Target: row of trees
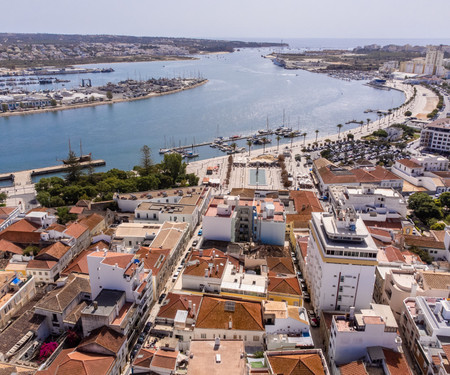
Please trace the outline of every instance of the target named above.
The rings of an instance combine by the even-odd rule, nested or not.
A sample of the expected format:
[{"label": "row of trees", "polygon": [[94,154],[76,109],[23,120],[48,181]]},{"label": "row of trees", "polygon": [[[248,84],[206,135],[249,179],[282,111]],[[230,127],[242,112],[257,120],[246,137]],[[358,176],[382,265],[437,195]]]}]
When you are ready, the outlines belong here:
[{"label": "row of trees", "polygon": [[75,204],[79,199],[91,199],[97,201],[111,200],[115,192],[125,193],[169,188],[179,186],[194,186],[198,184],[198,177],[193,174],[186,174],[186,165],[179,154],[165,154],[162,162],[154,165],[150,157],[151,151],[147,145],[141,148],[141,162],[130,171],[125,171],[117,169],[112,169],[106,172],[95,173],[94,169],[90,167],[85,175],[82,171],[78,157],[71,151],[67,160],[68,168],[64,179],[58,177],[42,178],[35,186],[39,203],[47,207],[57,207]]}]

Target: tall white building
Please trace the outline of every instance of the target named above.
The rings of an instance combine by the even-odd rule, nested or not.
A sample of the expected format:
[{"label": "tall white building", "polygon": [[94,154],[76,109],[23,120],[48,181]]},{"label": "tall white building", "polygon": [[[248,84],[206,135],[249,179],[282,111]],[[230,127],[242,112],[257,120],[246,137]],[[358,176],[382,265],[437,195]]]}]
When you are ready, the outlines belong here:
[{"label": "tall white building", "polygon": [[311,292],[311,301],[316,311],[327,310],[337,310],[348,311],[352,306],[358,309],[368,308],[372,300],[375,278],[375,268],[377,264],[377,248],[364,223],[351,206],[345,209],[338,206],[333,208],[333,212],[312,213],[306,263],[306,276]]},{"label": "tall white building", "polygon": [[436,72],[436,68],[443,66],[444,51],[443,51],[441,47],[431,46],[429,46],[427,50],[425,61],[425,65],[433,68],[433,70],[431,74],[435,74]]}]

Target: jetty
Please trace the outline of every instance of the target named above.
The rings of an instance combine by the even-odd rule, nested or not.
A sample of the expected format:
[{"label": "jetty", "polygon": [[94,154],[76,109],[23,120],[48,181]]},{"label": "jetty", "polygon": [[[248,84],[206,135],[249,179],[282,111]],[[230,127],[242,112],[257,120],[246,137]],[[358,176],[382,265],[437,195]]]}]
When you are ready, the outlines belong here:
[{"label": "jetty", "polygon": [[[20,171],[6,173],[0,174],[0,180],[11,180],[16,185],[20,185],[22,186],[32,184],[32,177],[42,175],[48,174],[52,174],[66,171],[70,166],[66,164],[59,165]],[[105,160],[99,159],[100,160],[95,160],[80,162],[79,165],[82,168],[95,167],[107,165],[106,164]]]}]

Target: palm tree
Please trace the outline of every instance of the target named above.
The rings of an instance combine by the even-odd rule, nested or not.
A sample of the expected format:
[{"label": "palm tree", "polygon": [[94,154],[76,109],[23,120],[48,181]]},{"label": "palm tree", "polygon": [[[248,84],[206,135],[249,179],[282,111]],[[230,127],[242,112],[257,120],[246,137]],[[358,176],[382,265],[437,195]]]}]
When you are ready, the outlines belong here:
[{"label": "palm tree", "polygon": [[281,136],[279,135],[278,134],[276,138],[277,142],[277,154],[279,150],[279,141],[281,140]]},{"label": "palm tree", "polygon": [[246,140],[248,141],[246,142],[248,146],[249,150],[249,157],[250,155],[250,150],[252,145],[252,141],[249,139],[250,140]]},{"label": "palm tree", "polygon": [[230,145],[230,146],[233,150],[233,152],[235,152],[237,147],[237,145],[235,142]]},{"label": "palm tree", "polygon": [[317,143],[317,141],[319,130],[317,129],[315,130],[316,136],[315,142]]},{"label": "palm tree", "polygon": [[339,140],[340,138],[340,134],[341,128],[344,126],[342,124],[338,124],[337,126],[339,131],[338,136]]},{"label": "palm tree", "polygon": [[267,137],[263,137],[261,140],[263,144],[263,153],[265,153],[265,146],[268,140]]},{"label": "palm tree", "polygon": [[305,131],[302,135],[304,139],[304,143],[303,146],[305,146],[305,143],[307,134]]},{"label": "palm tree", "polygon": [[382,116],[381,112],[379,112],[377,114],[379,119],[379,123],[378,124],[380,130],[381,127],[381,120]]},{"label": "palm tree", "polygon": [[289,135],[289,136],[291,139],[291,151],[293,147],[293,140],[295,136],[295,133],[293,132],[292,131]]},{"label": "palm tree", "polygon": [[370,122],[370,118],[367,118],[366,122],[367,120],[367,130],[368,130]]}]

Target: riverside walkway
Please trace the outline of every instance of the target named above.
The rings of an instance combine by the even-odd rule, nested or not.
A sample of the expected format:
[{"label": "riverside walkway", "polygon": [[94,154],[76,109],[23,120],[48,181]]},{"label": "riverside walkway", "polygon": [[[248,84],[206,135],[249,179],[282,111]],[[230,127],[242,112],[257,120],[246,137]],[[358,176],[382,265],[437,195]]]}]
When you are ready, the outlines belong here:
[{"label": "riverside walkway", "polygon": [[[0,174],[0,180],[12,180],[14,186],[23,186],[32,185],[32,177],[35,176],[63,172],[70,166],[63,164],[60,165],[52,166],[30,170],[19,171]],[[81,168],[87,168],[90,166],[97,167],[106,165],[105,161],[101,159],[97,160],[93,160],[79,163]]]}]

